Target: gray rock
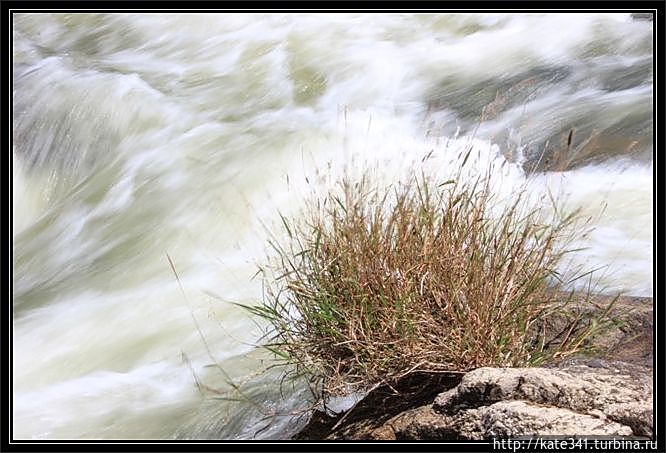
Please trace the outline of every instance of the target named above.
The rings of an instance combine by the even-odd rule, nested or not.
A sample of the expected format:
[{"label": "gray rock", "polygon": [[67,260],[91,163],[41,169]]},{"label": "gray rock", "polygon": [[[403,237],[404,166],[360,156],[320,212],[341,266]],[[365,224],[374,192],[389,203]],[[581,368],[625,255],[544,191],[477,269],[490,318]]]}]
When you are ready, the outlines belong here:
[{"label": "gray rock", "polygon": [[653,427],[651,369],[639,365],[596,359],[574,359],[560,363],[558,368],[480,368],[467,374],[457,387],[438,395],[434,403],[403,412],[374,429],[362,429],[348,434],[345,438],[391,440],[479,440],[497,437],[544,436],[615,436],[648,437],[652,435]]},{"label": "gray rock", "polygon": [[[494,436],[492,430],[503,429],[494,420],[503,413],[509,431],[514,430],[513,434],[552,434],[554,430],[564,434],[572,430],[578,435],[598,435],[601,428],[608,435],[619,435],[620,431],[639,436],[651,436],[653,420],[652,403],[652,374],[649,368],[617,362],[595,360],[588,363],[580,361],[558,368],[480,368],[467,374],[456,388],[440,394],[433,404],[433,410],[459,423],[461,417],[475,422],[481,436]],[[558,415],[563,424],[553,424],[552,411]],[[601,425],[591,422],[590,417],[606,421]],[[526,424],[514,424],[522,415]],[[529,410],[539,404],[539,410]],[[538,414],[542,414],[541,429]],[[523,414],[515,418],[510,414]],[[519,405],[507,404],[520,401]],[[619,425],[628,429],[620,430]]]},{"label": "gray rock", "polygon": [[632,434],[632,430],[628,427],[595,415],[582,414],[566,409],[558,407],[545,407],[523,401],[501,401],[490,406],[478,409],[476,416],[480,421],[481,429],[471,433],[478,435],[482,432],[485,437],[530,436],[542,436],[551,435],[555,436],[594,435],[611,435],[626,436]]},{"label": "gray rock", "polygon": [[430,407],[422,408],[389,423],[396,439],[438,439],[481,440],[492,437],[551,436],[603,435],[628,436],[634,434],[629,427],[596,415],[581,414],[564,408],[542,406],[524,401],[502,401],[476,409],[471,409],[449,416],[439,414]]},{"label": "gray rock", "polygon": [[637,20],[642,20],[653,21],[654,17],[654,13],[632,13],[631,15],[632,19]]},{"label": "gray rock", "polygon": [[370,433],[364,438],[382,440],[392,440],[396,439],[409,440],[427,439],[432,440],[481,440],[493,437],[549,436],[630,436],[634,434],[630,427],[610,420],[601,413],[583,414],[564,408],[544,406],[524,401],[508,400],[475,409],[465,410],[450,416],[443,415],[434,410],[432,405],[424,406],[401,414]]}]

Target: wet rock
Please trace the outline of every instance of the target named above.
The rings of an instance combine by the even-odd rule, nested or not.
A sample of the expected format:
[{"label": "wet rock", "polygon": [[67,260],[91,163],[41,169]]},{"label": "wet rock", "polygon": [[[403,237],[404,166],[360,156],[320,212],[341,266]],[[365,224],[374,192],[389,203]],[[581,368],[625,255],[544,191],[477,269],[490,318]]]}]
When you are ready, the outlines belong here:
[{"label": "wet rock", "polygon": [[463,373],[439,374],[415,373],[404,378],[392,386],[381,386],[369,392],[348,411],[333,414],[318,410],[314,411],[308,424],[293,438],[297,440],[324,439],[390,439],[393,435],[386,421],[413,408],[418,407],[431,403],[437,395],[444,391],[455,387],[461,380]]},{"label": "wet rock", "polygon": [[566,66],[535,67],[517,74],[495,78],[489,78],[469,84],[460,84],[457,79],[443,80],[428,97],[429,110],[449,110],[455,113],[457,117],[472,128],[481,119],[485,121],[496,117],[501,113],[509,109],[523,104],[534,97],[534,92],[550,88],[568,78],[571,74],[571,68]]},{"label": "wet rock", "polygon": [[653,13],[632,13],[631,15],[632,19],[637,20],[642,20],[653,21],[654,15]]}]

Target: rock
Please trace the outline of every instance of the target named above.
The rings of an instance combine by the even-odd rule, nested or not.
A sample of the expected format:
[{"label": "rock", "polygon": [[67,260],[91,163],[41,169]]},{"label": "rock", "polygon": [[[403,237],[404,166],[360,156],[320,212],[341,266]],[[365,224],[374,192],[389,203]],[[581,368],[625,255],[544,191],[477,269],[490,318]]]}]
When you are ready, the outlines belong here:
[{"label": "rock", "polygon": [[[595,356],[599,356],[609,359],[652,367],[653,359],[653,313],[652,298],[642,297],[625,296],[616,301],[613,317],[619,325],[612,327],[591,340],[591,344],[596,349]],[[602,309],[612,302],[615,298],[608,296],[597,296],[586,302],[584,297],[575,298],[572,303],[580,312],[591,312]],[[546,327],[553,332],[558,331],[568,325],[568,318],[564,316],[553,316]],[[568,297],[564,293],[563,298]]]},{"label": "rock", "polygon": [[434,400],[434,409],[440,413],[451,414],[467,409],[490,405],[503,400],[522,400],[545,405],[564,408],[583,413],[588,413],[593,410],[604,411],[612,407],[623,413],[639,413],[638,409],[628,409],[641,402],[641,409],[652,409],[652,382],[650,370],[641,366],[629,367],[623,364],[619,368],[611,362],[601,362],[597,359],[594,366],[576,364],[557,369],[539,368],[479,368],[465,375],[457,387],[441,394]]},{"label": "rock", "polygon": [[465,375],[459,385],[438,395],[432,403],[403,412],[378,425],[354,422],[328,437],[332,439],[379,440],[480,440],[497,437],[542,436],[616,436],[651,437],[653,430],[652,393],[652,373],[649,368],[634,364],[596,359],[573,359],[551,368],[479,368]]},{"label": "rock", "polygon": [[445,440],[454,438],[451,420],[434,411],[431,404],[404,413],[386,423],[385,426],[389,426],[395,439],[407,440],[412,439]]},{"label": "rock", "polygon": [[450,417],[440,415],[429,406],[400,419],[393,421],[392,430],[395,439],[480,440],[492,437],[549,436],[601,435],[628,436],[632,434],[632,430],[628,427],[595,415],[582,414],[566,409],[554,407],[546,407],[523,401],[501,401],[491,405],[465,411]]},{"label": "rock", "polygon": [[490,406],[478,409],[476,416],[481,422],[480,429],[469,434],[475,435],[483,434],[483,438],[492,437],[525,436],[538,436],[555,435],[559,436],[588,435],[632,435],[632,430],[628,427],[593,415],[581,414],[567,409],[556,407],[545,407],[523,401],[501,401]]},{"label": "rock", "polygon": [[[613,336],[613,331],[609,332],[595,340],[596,344],[601,347],[603,357],[614,360],[651,367],[653,366],[653,311],[652,298],[640,297],[621,297],[617,304],[617,310],[623,313],[619,317],[622,323]],[[612,298],[598,298],[601,304],[609,302]]]},{"label": "rock", "polygon": [[627,426],[631,429],[634,435],[651,437],[653,433],[653,407],[641,402],[627,403],[611,405],[605,410],[607,418],[614,420]]},{"label": "rock", "polygon": [[336,414],[325,413],[319,410],[313,411],[310,421],[293,439],[298,440],[325,439],[391,439],[395,437],[389,425],[384,425],[386,421],[415,407],[419,407],[431,403],[438,394],[454,387],[460,383],[463,373],[446,373],[438,374],[416,373],[406,377],[391,387],[381,386],[369,392],[348,411]]},{"label": "rock", "polygon": [[644,20],[653,21],[654,17],[654,13],[631,13],[631,18],[635,20]]},{"label": "rock", "polygon": [[580,360],[559,368],[480,368],[467,374],[456,388],[440,394],[432,405],[434,412],[442,414],[447,421],[449,434],[460,438],[475,439],[507,435],[618,435],[651,436],[653,423],[652,402],[652,374],[650,368],[618,362],[595,360],[590,363]]}]

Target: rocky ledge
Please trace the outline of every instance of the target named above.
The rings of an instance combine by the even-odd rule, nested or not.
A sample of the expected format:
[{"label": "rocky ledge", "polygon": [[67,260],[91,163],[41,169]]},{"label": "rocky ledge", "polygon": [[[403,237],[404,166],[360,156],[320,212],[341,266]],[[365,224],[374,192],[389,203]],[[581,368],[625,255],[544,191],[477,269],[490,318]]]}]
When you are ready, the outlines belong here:
[{"label": "rocky ledge", "polygon": [[649,438],[653,433],[652,299],[629,297],[620,300],[619,309],[625,309],[624,325],[597,340],[603,351],[602,357],[582,357],[570,359],[539,368],[479,368],[466,374],[428,375],[413,375],[393,388],[379,388],[369,393],[348,411],[332,416],[315,411],[310,422],[295,438],[300,439],[451,440],[478,440],[496,437],[541,436],[626,436],[634,438]]}]

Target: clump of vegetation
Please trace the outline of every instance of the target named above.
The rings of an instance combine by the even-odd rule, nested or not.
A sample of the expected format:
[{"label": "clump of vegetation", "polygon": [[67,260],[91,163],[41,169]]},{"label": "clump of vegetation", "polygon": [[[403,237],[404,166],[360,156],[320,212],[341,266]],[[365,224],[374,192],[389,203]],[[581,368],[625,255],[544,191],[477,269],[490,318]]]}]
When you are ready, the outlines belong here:
[{"label": "clump of vegetation", "polygon": [[[264,304],[248,308],[269,322],[271,339],[265,346],[301,372],[321,380],[325,393],[340,394],[394,382],[411,373],[465,371],[484,366],[529,366],[574,354],[586,347],[586,340],[601,327],[607,313],[589,315],[567,308],[575,293],[562,294],[568,282],[555,270],[580,226],[576,213],[565,215],[551,206],[535,207],[528,204],[525,190],[512,194],[508,203],[492,188],[490,171],[466,182],[459,174],[456,179],[444,181],[422,174],[385,188],[365,177],[355,181],[344,180],[325,197],[311,200],[300,220],[282,219],[289,239],[270,243],[278,256],[264,271],[267,281]],[[566,322],[549,323],[550,318],[565,315]]]}]

